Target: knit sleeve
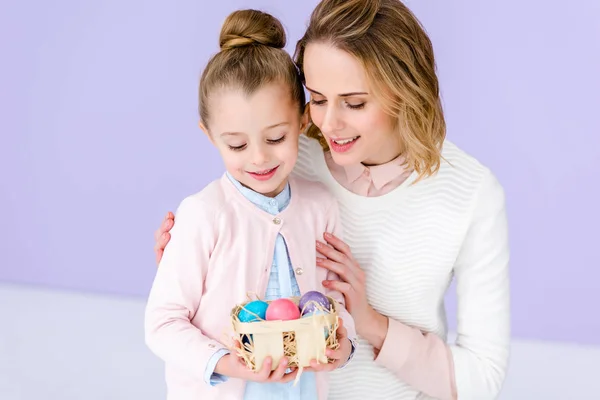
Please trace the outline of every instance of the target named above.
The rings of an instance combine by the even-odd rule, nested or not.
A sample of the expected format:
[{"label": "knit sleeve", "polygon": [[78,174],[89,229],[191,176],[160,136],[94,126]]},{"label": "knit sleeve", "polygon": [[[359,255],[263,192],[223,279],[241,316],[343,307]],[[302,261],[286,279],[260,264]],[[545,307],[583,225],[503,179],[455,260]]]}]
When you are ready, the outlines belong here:
[{"label": "knit sleeve", "polygon": [[385,367],[414,388],[436,399],[448,400],[455,399],[477,400],[496,399],[503,382],[508,361],[509,334],[508,239],[503,190],[494,177],[489,173],[482,182],[474,201],[468,229],[454,268],[457,284],[458,310],[458,335],[456,344],[448,345],[439,337],[389,318],[388,329],[385,340],[375,360],[380,365]]},{"label": "knit sleeve", "polygon": [[472,219],[454,268],[457,290],[457,341],[451,348],[455,369],[455,376],[458,400],[483,400],[496,398],[504,381],[508,363],[510,336],[509,250],[508,227],[503,188],[489,170],[479,189],[473,208]]}]

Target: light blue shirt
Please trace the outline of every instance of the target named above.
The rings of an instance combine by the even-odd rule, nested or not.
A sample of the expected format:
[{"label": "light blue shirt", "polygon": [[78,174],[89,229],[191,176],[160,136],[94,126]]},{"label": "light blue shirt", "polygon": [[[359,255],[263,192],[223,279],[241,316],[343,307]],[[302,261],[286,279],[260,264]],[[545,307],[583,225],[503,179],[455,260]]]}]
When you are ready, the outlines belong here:
[{"label": "light blue shirt", "polygon": [[[286,383],[267,383],[247,382],[244,400],[312,400],[317,398],[316,378],[314,372],[304,372],[295,387],[292,382]],[[278,234],[275,245],[273,260],[265,296],[265,300],[271,300],[301,295],[290,260],[286,244],[282,235]],[[291,196],[289,183],[280,194],[273,198],[266,197],[243,186],[227,173],[228,178],[245,197],[259,208],[273,215],[280,213],[288,206]],[[214,369],[219,359],[230,351],[221,349],[214,354],[206,368],[205,377],[206,382],[215,385],[226,381],[227,377],[214,373]]]}]

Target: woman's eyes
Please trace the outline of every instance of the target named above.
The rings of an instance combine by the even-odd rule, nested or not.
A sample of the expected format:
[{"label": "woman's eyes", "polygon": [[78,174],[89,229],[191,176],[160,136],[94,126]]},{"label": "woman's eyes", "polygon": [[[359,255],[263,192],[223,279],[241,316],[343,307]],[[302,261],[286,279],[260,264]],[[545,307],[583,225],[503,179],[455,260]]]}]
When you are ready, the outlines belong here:
[{"label": "woman's eyes", "polygon": [[[347,102],[344,102],[345,106],[351,109],[356,110],[364,108],[366,102],[355,104]],[[318,106],[326,104],[326,100],[317,100],[311,99],[311,104]]]},{"label": "woman's eyes", "polygon": [[366,103],[364,101],[363,103],[355,104],[346,103],[346,105],[348,108],[356,110],[364,108],[364,107]]}]

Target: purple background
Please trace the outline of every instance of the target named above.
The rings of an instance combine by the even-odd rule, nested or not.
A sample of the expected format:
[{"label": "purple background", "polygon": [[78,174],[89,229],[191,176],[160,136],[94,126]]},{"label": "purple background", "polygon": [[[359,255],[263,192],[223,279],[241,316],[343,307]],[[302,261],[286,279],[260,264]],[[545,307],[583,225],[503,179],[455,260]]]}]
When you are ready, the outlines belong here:
[{"label": "purple background", "polygon": [[[154,274],[153,233],[166,211],[175,209],[181,199],[222,173],[222,163],[197,127],[196,90],[201,67],[217,48],[217,36],[224,17],[232,10],[243,7],[264,8],[282,19],[288,30],[291,50],[317,1],[225,1],[211,2],[117,1],[87,2],[64,0],[55,2],[4,0],[0,5],[0,106],[1,118],[0,173],[2,218],[0,280],[84,291],[145,296]],[[600,114],[600,3],[596,0],[483,2],[478,0],[408,2],[429,31],[436,48],[450,138],[492,168],[506,189],[511,230],[513,331],[515,336],[600,344],[600,321],[596,307],[600,304],[600,240],[599,229]],[[453,294],[449,296],[450,321],[455,327]]]}]

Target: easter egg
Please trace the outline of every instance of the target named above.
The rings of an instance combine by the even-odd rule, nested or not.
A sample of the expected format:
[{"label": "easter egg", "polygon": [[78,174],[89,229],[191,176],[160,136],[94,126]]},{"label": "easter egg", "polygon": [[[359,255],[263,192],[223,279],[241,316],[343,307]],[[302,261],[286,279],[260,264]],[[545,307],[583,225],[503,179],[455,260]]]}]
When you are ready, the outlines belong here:
[{"label": "easter egg", "polygon": [[318,305],[326,310],[330,310],[330,302],[328,298],[320,292],[316,291],[309,291],[302,296],[299,302],[299,308],[303,314],[311,313],[318,309]]},{"label": "easter egg", "polygon": [[300,316],[300,312],[298,307],[295,303],[288,299],[283,298],[272,301],[269,305],[266,312],[266,320],[279,320],[283,321],[292,320],[298,319]]},{"label": "easter egg", "polygon": [[265,301],[256,300],[245,304],[239,312],[237,316],[240,321],[245,323],[258,321],[266,319],[266,312],[269,305]]}]

